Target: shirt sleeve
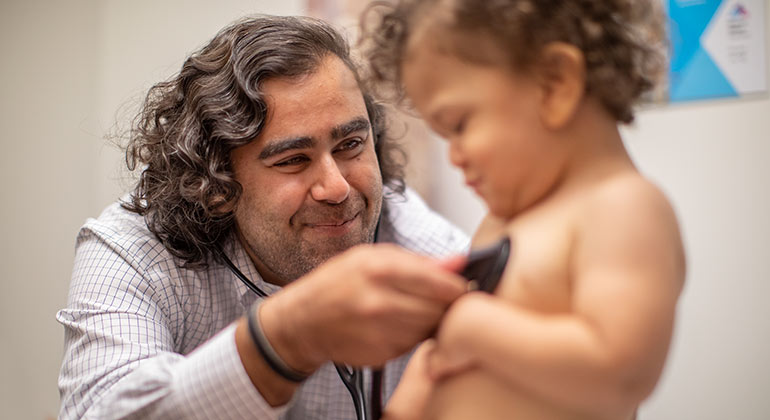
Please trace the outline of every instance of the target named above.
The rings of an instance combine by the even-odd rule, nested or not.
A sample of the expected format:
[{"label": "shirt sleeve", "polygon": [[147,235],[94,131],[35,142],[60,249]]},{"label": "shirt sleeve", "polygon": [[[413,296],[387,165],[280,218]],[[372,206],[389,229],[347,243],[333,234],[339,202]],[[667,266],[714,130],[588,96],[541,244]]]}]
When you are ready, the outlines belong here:
[{"label": "shirt sleeve", "polygon": [[105,235],[84,229],[79,236],[68,306],[56,315],[65,328],[65,354],[59,381],[62,402],[59,419],[98,419],[129,418],[154,419],[277,419],[286,407],[275,409],[265,402],[248,378],[237,352],[232,324],[187,355],[176,353],[171,318],[180,316],[172,310],[174,295],[154,279],[146,278],[141,265],[125,245],[110,241]]}]

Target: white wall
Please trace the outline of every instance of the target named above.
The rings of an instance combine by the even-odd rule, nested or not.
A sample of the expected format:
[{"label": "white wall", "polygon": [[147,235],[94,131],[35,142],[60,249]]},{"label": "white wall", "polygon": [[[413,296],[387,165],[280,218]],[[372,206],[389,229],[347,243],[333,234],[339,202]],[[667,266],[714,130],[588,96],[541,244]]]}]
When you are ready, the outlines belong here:
[{"label": "white wall", "polygon": [[54,320],[54,312],[64,304],[71,270],[75,233],[90,209],[91,196],[98,175],[90,169],[96,156],[89,120],[95,109],[96,89],[92,82],[96,74],[97,9],[85,1],[70,1],[66,7],[39,1],[2,2],[0,9],[0,123],[2,140],[0,173],[3,180],[1,213],[0,276],[3,286],[0,296],[0,410],[4,419],[43,419],[45,415],[55,415],[58,404],[56,377],[61,357],[63,331]]},{"label": "white wall", "polygon": [[[0,1],[0,125],[3,129],[0,173],[4,182],[1,215],[0,275],[5,289],[0,293],[0,418],[40,420],[57,412],[58,396],[55,384],[61,357],[62,330],[52,317],[65,302],[72,262],[74,240],[78,227],[124,191],[127,183],[121,179],[121,155],[104,141],[103,135],[111,129],[117,115],[127,116],[149,86],[175,72],[187,54],[207,41],[222,26],[241,15],[257,11],[286,14],[301,13],[303,0],[150,1],[84,0],[49,2],[38,0]],[[770,292],[770,193],[770,166],[764,162],[770,154],[770,99],[717,101],[642,111],[636,128],[624,131],[630,151],[642,170],[659,183],[669,195],[680,217],[689,259],[688,282],[681,303],[679,321],[669,364],[660,387],[643,409],[641,419],[679,420],[770,419],[770,310],[763,302]],[[437,208],[471,232],[483,213],[483,207],[462,184],[460,176],[446,165],[445,144],[435,143],[437,162],[428,169],[445,181],[430,194]]]},{"label": "white wall", "polygon": [[104,135],[112,129],[117,115],[128,116],[148,87],[177,71],[186,55],[209,40],[224,25],[248,13],[298,14],[302,11],[303,0],[135,1],[70,0],[64,3],[38,0],[3,0],[0,4],[0,114],[1,138],[0,171],[3,181],[0,226],[0,277],[3,282],[0,304],[0,419],[42,419],[55,416],[59,409],[56,382],[62,355],[63,332],[53,315],[66,301],[77,230],[87,217],[96,217],[105,205],[115,200],[125,189],[127,182],[121,179],[121,154],[104,140]]}]

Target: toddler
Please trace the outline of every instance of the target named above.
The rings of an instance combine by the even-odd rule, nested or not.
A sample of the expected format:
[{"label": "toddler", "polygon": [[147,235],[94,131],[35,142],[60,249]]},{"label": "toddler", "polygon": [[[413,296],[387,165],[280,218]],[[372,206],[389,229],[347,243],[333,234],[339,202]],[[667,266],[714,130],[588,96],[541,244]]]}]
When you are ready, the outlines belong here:
[{"label": "toddler", "polygon": [[366,54],[375,83],[399,91],[438,134],[449,142],[449,161],[463,171],[466,183],[487,203],[489,214],[476,235],[476,245],[484,245],[504,235],[511,237],[514,249],[495,295],[472,291],[453,303],[435,337],[417,351],[385,413],[391,419],[632,419],[639,403],[651,393],[660,377],[671,339],[676,306],[685,279],[685,261],[676,216],[664,194],[636,169],[622,142],[617,125],[633,121],[632,105],[653,86],[662,70],[660,12],[652,0],[406,0],[389,7],[365,33]]}]

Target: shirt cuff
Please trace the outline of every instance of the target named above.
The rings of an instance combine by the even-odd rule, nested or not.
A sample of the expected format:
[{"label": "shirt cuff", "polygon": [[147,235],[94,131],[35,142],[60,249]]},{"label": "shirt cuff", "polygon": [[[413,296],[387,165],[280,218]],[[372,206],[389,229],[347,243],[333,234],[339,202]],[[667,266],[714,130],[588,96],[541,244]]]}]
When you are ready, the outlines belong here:
[{"label": "shirt cuff", "polygon": [[237,350],[235,340],[235,322],[211,338],[208,342],[189,354],[175,373],[174,383],[175,391],[170,394],[177,398],[183,399],[173,404],[191,418],[211,419],[216,418],[241,419],[276,419],[287,410],[288,406],[271,407],[254,386],[244,368]]}]

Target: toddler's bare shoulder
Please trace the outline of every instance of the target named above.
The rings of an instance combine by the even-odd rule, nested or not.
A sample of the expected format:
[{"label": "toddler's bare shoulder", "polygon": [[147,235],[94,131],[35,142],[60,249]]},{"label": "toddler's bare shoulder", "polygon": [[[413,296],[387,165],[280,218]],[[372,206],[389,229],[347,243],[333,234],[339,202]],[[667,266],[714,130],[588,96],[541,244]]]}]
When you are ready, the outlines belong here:
[{"label": "toddler's bare shoulder", "polygon": [[588,210],[601,214],[621,211],[628,212],[633,215],[648,211],[673,213],[671,205],[664,192],[655,184],[640,174],[632,172],[611,177],[596,185],[593,191],[587,197]]}]

